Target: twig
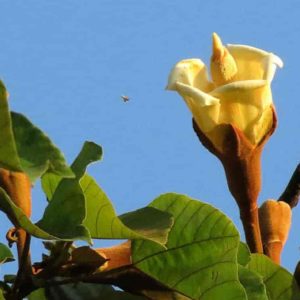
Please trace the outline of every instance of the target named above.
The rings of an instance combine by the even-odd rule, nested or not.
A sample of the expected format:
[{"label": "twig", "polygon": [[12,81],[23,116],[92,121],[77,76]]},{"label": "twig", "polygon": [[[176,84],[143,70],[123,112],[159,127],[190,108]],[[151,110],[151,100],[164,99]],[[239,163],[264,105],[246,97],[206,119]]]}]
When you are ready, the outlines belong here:
[{"label": "twig", "polygon": [[30,253],[29,255],[30,247],[30,242],[31,238],[30,234],[29,234],[22,229],[17,229],[18,240],[17,243],[19,247],[19,243],[23,244],[23,238],[25,238],[24,245],[22,245],[22,252],[21,256],[19,260],[19,268],[14,282],[13,289],[12,288],[13,293],[18,293],[21,286],[26,282],[25,286],[29,285],[28,284],[28,281],[32,274],[31,270]]},{"label": "twig", "polygon": [[297,206],[300,196],[300,164],[298,164],[286,188],[279,198],[278,201],[283,201],[289,204],[291,208],[294,208],[296,206]]}]

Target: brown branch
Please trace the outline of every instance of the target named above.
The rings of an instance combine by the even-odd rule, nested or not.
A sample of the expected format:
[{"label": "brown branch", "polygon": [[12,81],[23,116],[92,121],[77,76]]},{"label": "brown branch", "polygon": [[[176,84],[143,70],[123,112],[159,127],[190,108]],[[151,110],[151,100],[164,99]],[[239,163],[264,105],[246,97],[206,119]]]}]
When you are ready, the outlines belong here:
[{"label": "brown branch", "polygon": [[288,203],[292,209],[293,208],[296,207],[298,203],[300,196],[300,164],[298,164],[286,188],[279,198],[278,201],[282,201]]},{"label": "brown branch", "polygon": [[20,228],[19,227],[16,234],[18,239],[17,243],[18,253],[22,253],[19,259],[19,267],[16,278],[14,282],[13,289],[13,293],[19,293],[19,289],[23,289],[27,290],[27,289],[31,283],[32,279],[31,278],[32,273],[31,268],[30,253],[29,255],[30,247],[30,243],[31,237],[27,232]]}]

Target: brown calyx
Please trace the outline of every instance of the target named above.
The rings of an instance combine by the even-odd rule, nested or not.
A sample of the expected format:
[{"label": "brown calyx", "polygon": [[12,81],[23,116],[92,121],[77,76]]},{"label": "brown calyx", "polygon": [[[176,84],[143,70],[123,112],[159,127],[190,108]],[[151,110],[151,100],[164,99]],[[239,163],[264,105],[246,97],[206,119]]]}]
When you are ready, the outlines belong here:
[{"label": "brown calyx", "polygon": [[263,147],[266,142],[275,130],[277,122],[275,110],[272,105],[273,117],[273,125],[260,142],[258,145],[252,145],[242,131],[230,124],[223,124],[218,126],[225,132],[224,140],[221,151],[217,149],[207,136],[203,133],[193,119],[193,127],[200,141],[208,150],[219,158],[223,165],[226,175],[228,186],[231,193],[235,199],[240,209],[240,217],[242,221],[246,237],[247,242],[251,251],[257,253],[263,253],[262,241],[259,227],[259,223],[257,201],[258,196],[261,189],[261,155]]}]

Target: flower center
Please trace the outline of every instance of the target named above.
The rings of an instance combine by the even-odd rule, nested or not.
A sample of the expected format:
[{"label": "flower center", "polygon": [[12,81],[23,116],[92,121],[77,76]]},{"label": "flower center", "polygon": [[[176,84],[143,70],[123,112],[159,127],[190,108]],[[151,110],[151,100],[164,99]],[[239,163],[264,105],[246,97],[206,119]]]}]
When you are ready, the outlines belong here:
[{"label": "flower center", "polygon": [[235,61],[231,54],[229,53],[228,49],[224,47],[221,40],[217,34],[213,32],[213,48],[212,46],[213,53],[211,57],[211,62],[210,66],[211,70],[211,76],[213,81],[216,86],[224,85],[232,81],[237,72],[237,66]]}]

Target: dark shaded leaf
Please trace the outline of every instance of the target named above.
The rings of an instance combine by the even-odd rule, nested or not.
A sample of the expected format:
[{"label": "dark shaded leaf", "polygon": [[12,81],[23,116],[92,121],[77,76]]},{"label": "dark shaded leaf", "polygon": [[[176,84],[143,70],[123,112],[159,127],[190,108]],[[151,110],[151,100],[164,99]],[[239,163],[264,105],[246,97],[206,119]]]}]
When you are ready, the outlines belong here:
[{"label": "dark shaded leaf", "polygon": [[4,244],[0,243],[0,264],[2,264],[8,262],[15,260],[14,259],[13,255],[10,249]]},{"label": "dark shaded leaf", "polygon": [[19,158],[15,142],[12,126],[11,118],[8,105],[7,96],[8,95],[4,84],[0,80],[0,130],[1,134],[0,147],[0,167],[13,171],[22,171],[22,169]]},{"label": "dark shaded leaf", "polygon": [[22,168],[29,177],[32,183],[39,177],[47,171],[48,172],[56,174],[62,177],[74,177],[74,175],[70,168],[67,164],[62,153],[40,129],[34,126],[24,115],[13,112],[11,114],[13,131],[18,154],[20,159]]},{"label": "dark shaded leaf", "polygon": [[[47,287],[45,290],[46,299],[49,300],[146,300],[146,298],[140,296],[136,296],[122,291],[116,291],[112,286],[99,284],[81,283],[74,284],[69,284],[57,286]],[[38,298],[28,299],[31,300],[38,300]]]},{"label": "dark shaded leaf", "polygon": [[12,222],[22,228],[35,237],[47,240],[51,240],[58,239],[58,238],[51,235],[32,223],[24,213],[23,210],[16,206],[7,194],[1,187],[0,190],[0,210],[1,210],[5,213],[6,213],[9,218],[12,219]]}]

